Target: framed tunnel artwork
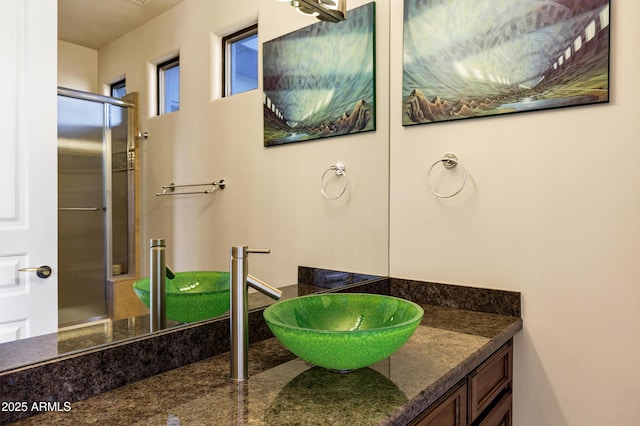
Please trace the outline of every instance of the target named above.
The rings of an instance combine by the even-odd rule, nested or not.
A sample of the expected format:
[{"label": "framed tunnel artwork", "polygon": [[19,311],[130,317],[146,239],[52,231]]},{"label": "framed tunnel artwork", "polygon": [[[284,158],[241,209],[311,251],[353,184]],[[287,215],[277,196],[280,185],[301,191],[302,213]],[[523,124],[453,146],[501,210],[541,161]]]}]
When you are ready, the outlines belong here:
[{"label": "framed tunnel artwork", "polygon": [[373,2],[348,11],[348,19],[339,23],[319,22],[263,43],[263,95],[264,143],[266,147],[375,130],[376,124],[375,107],[375,4]]},{"label": "framed tunnel artwork", "polygon": [[560,0],[551,2],[534,0],[404,0],[402,115],[402,122],[405,126],[503,114],[609,102],[609,32],[610,6],[608,0]]}]

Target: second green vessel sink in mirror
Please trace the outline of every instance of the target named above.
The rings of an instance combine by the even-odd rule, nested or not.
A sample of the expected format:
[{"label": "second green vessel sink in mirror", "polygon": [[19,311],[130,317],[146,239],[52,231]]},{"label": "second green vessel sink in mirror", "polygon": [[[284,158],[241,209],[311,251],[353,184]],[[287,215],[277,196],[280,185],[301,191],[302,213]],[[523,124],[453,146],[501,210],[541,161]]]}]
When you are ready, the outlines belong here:
[{"label": "second green vessel sink in mirror", "polygon": [[345,372],[371,365],[388,357],[399,349],[413,335],[425,312],[419,305],[404,299],[384,295],[355,293],[339,294],[338,293],[305,296],[278,302],[266,308],[263,315],[267,324],[279,341],[295,355],[312,364],[341,372]]},{"label": "second green vessel sink in mirror", "polygon": [[[206,271],[195,271],[191,272],[178,272],[173,279],[166,278],[166,313],[167,319],[180,322],[193,322],[213,318],[226,313],[230,306],[230,285],[228,272]],[[145,278],[134,282],[133,290],[143,303],[148,307],[150,306],[150,278]]]}]

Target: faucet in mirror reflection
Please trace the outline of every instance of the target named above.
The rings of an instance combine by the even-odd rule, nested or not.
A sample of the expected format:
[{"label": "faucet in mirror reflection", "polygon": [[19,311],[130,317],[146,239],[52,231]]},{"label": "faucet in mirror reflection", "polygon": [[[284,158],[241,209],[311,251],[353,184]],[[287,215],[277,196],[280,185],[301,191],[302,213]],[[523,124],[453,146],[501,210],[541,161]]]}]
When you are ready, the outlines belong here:
[{"label": "faucet in mirror reflection", "polygon": [[230,250],[230,302],[231,374],[231,380],[241,382],[249,378],[248,369],[248,285],[275,300],[279,300],[283,292],[248,274],[248,258],[250,253],[263,254],[271,253],[269,249],[251,249],[246,246],[233,246]]},{"label": "faucet in mirror reflection", "polygon": [[166,264],[166,239],[150,239],[150,332],[166,329],[166,279],[175,277],[175,273]]}]

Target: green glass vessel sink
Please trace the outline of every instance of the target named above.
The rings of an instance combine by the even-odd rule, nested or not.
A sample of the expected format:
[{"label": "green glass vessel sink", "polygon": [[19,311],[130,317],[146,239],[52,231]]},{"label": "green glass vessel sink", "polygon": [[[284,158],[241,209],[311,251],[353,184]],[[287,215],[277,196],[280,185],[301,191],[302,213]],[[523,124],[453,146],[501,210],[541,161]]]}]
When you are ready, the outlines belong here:
[{"label": "green glass vessel sink", "polygon": [[425,313],[420,306],[407,300],[384,295],[351,293],[349,294],[326,294],[305,296],[278,302],[266,308],[263,314],[265,321],[276,337],[283,345],[298,357],[312,364],[341,372],[346,372],[371,365],[388,357],[399,349],[412,336]]},{"label": "green glass vessel sink", "polygon": [[[193,322],[216,317],[228,311],[230,307],[230,285],[228,272],[204,271],[195,271],[191,272],[178,272],[173,279],[166,278],[166,317],[171,320],[181,322]],[[133,287],[134,292],[146,306],[150,307],[150,278],[145,278],[134,282]]]}]

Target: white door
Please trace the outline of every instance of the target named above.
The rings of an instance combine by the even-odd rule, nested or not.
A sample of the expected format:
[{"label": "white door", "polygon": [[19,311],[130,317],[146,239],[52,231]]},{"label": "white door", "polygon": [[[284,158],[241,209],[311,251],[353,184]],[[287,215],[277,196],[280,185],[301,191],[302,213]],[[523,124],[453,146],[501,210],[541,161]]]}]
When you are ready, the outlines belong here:
[{"label": "white door", "polygon": [[[3,59],[0,65],[0,77],[3,99],[0,106],[0,343],[57,331],[57,116],[56,112],[57,90],[57,2],[37,0],[3,0],[0,4],[0,55]],[[36,272],[18,272],[21,268],[38,267],[48,265],[54,271],[47,279],[40,278]]]}]

